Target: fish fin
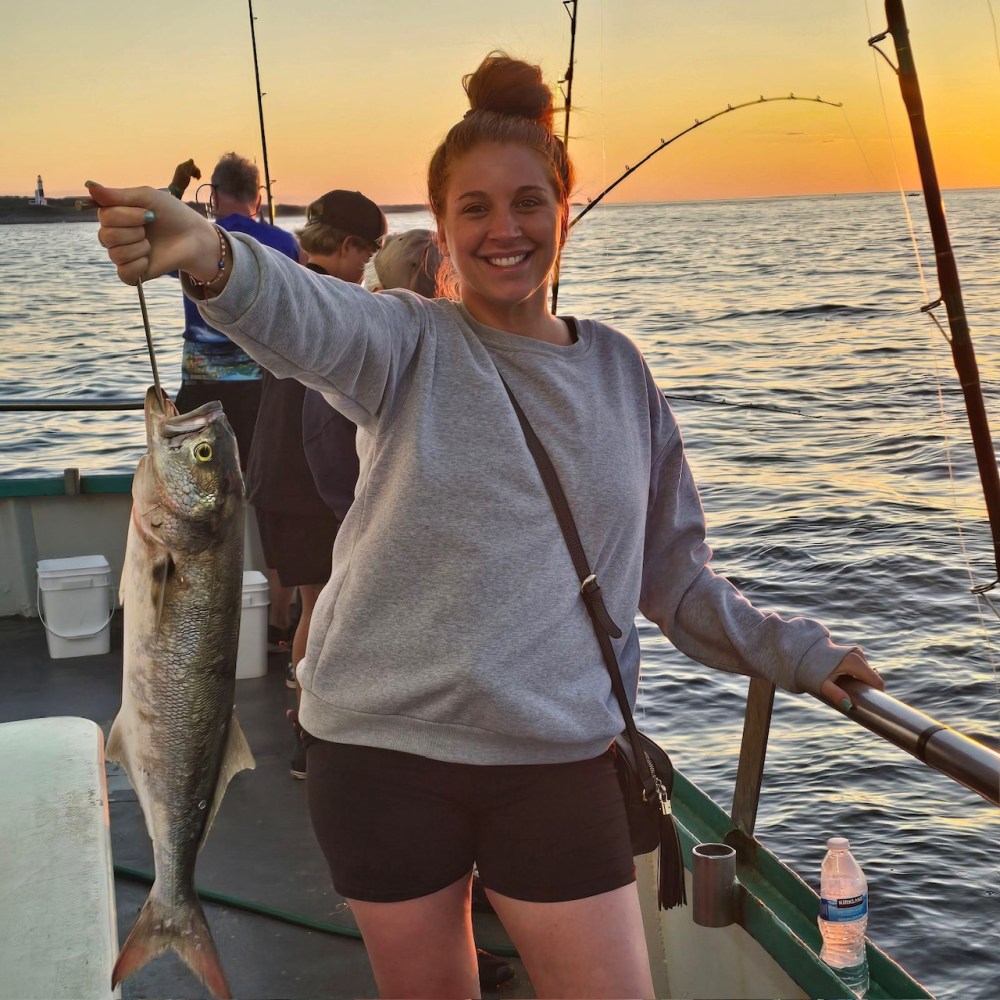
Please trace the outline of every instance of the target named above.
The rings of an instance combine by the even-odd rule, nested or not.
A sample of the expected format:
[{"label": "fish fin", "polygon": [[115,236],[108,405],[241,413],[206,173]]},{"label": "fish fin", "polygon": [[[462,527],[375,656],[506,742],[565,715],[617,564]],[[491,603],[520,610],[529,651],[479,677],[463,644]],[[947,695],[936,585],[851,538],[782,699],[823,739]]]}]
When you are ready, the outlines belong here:
[{"label": "fish fin", "polygon": [[125,764],[125,739],[122,734],[123,727],[120,714],[116,716],[104,745],[104,759],[110,761],[114,764]]},{"label": "fish fin", "polygon": [[178,906],[169,907],[160,901],[155,883],[129,935],[121,949],[112,972],[112,988],[142,968],[150,961],[169,949],[173,949],[190,970],[204,983],[216,1000],[230,1000],[231,996],[212,937],[199,902],[194,897]]},{"label": "fish fin", "polygon": [[115,763],[125,764],[125,750],[124,739],[122,734],[123,726],[121,723],[121,715],[117,716],[112,725],[107,738],[105,748],[105,760]]},{"label": "fish fin", "polygon": [[150,572],[150,592],[155,609],[154,634],[159,635],[166,599],[167,585],[175,570],[176,565],[170,552],[164,547],[160,547],[155,551]]},{"label": "fish fin", "polygon": [[135,549],[139,543],[137,534],[138,528],[135,522],[135,509],[134,504],[129,520],[123,564],[123,571],[121,575],[119,589],[119,602],[124,608],[126,593],[125,589],[128,576],[127,571],[135,557]]},{"label": "fish fin", "polygon": [[251,749],[234,710],[228,730],[226,746],[213,799],[201,840],[201,846],[207,837],[229,783],[235,774],[246,769],[255,769],[256,764]]},{"label": "fish fin", "polygon": [[[157,535],[148,521],[148,513],[157,509],[159,505],[146,503],[140,495],[134,497],[129,520],[121,579],[119,589],[119,600],[123,607],[126,600],[126,584],[130,579],[128,571],[129,567],[142,565],[151,558],[155,573],[161,563],[168,562],[170,567],[167,577],[173,569],[172,560],[169,550],[161,538]],[[135,476],[138,477],[143,465],[141,460]],[[152,550],[148,555],[144,548]]]}]

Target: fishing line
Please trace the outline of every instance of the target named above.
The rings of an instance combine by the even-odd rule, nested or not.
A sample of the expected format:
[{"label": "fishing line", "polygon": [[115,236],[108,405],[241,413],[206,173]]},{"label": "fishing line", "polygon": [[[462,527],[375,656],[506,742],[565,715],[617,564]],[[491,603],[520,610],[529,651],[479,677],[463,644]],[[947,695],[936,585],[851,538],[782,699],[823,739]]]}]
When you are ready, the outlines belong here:
[{"label": "fishing line", "polygon": [[165,398],[160,383],[148,314],[143,288],[143,281],[140,277],[137,283],[137,288],[145,332],[146,342],[150,360],[155,391],[161,406]]},{"label": "fishing line", "polygon": [[994,44],[997,57],[998,69],[1000,69],[1000,42],[998,42],[997,27],[996,19],[994,15],[992,4],[992,0],[987,0],[987,7],[989,11],[992,23],[993,29]]},{"label": "fishing line", "polygon": [[[944,400],[943,383],[936,350],[931,344],[931,360],[937,391],[940,430],[943,442],[943,454],[946,466],[952,503],[951,508],[960,549],[969,581],[970,591],[976,601],[976,607],[994,680],[994,687],[1000,687],[1000,659],[986,625],[983,601],[1000,619],[1000,611],[988,592],[997,586],[997,580],[985,585],[977,585],[962,519],[952,455],[952,443]],[[872,49],[876,77],[888,140],[901,199],[916,263],[925,304],[919,309],[935,324],[945,341],[950,344],[951,339],[933,312],[942,302],[941,297],[931,301],[915,229],[907,201],[891,132],[877,55],[882,57],[898,76],[900,70],[875,43],[885,37],[872,32],[869,8],[866,0],[865,7],[869,30],[869,44]]]},{"label": "fishing line", "polygon": [[[910,210],[901,174],[899,161],[892,135],[888,110],[877,56],[881,56],[894,72],[898,74],[898,68],[886,54],[874,44],[870,43],[875,74],[885,128],[898,190],[925,304],[919,308],[936,326],[945,340],[949,341],[949,337],[932,311],[942,300],[930,301],[930,294],[915,225]],[[938,400],[939,425],[943,441],[943,456],[945,461],[952,500],[952,509],[961,551],[973,594],[976,589],[971,556],[967,546],[959,506],[952,454],[953,450],[947,415],[944,402],[943,383],[937,354],[932,344],[930,353]],[[867,0],[865,6],[870,39],[874,37],[868,4]]]},{"label": "fishing line", "polygon": [[878,185],[878,179],[874,170],[865,152],[864,147],[855,131],[845,108],[841,108],[842,114],[847,128],[855,142],[856,146],[867,169],[870,177],[876,189]]},{"label": "fishing line", "polygon": [[[895,145],[893,141],[884,91],[882,84],[877,56],[881,56],[896,73],[898,69],[892,62],[878,47],[870,42],[870,46],[873,51],[872,57],[888,143],[891,155],[897,185],[919,274],[924,301],[929,301],[929,292],[915,228],[906,198],[906,192],[903,184]],[[870,40],[874,35],[867,0],[865,6]]]}]

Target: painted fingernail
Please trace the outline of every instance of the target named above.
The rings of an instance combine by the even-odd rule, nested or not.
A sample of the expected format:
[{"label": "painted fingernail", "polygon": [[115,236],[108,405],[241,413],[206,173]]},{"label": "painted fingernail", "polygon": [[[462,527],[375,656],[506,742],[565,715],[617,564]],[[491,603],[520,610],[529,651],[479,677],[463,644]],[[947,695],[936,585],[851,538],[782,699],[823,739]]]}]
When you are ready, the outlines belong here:
[{"label": "painted fingernail", "polygon": [[148,224],[154,222],[156,217],[155,214],[152,210],[146,210],[144,216],[144,222]]},{"label": "painted fingernail", "polygon": [[846,712],[850,710],[852,706],[852,704],[849,698],[845,698],[840,701],[840,706],[842,711]]}]

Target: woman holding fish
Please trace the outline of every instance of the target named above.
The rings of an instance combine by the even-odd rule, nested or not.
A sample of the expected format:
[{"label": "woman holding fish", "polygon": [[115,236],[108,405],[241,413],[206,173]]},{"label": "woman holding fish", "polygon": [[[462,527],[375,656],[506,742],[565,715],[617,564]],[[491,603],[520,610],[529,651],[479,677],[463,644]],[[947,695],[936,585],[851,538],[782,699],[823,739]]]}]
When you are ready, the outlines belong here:
[{"label": "woman holding fish", "polygon": [[401,290],[378,293],[317,276],[238,234],[230,236],[155,189],[90,189],[100,208],[100,240],[126,283],[180,269],[207,319],[278,376],[299,378],[357,424],[361,472],[355,501],[336,540],[333,574],[315,609],[302,681],[301,722],[318,739],[309,750],[308,785],[313,822],[339,892],[351,901],[382,996],[463,997],[479,995],[469,901],[472,864],[527,967],[538,997],[652,997],[627,824],[609,746],[623,724],[560,529],[505,389],[508,382],[554,462],[612,619],[625,629],[615,648],[630,695],[638,683],[639,643],[633,620],[640,611],[686,654],[718,669],[767,678],[785,689],[850,703],[841,676],[883,686],[858,649],[834,644],[822,624],[759,611],[711,567],[703,514],[675,419],[631,340],[598,321],[553,315],[548,308],[549,278],[567,232],[573,169],[553,128],[553,98],[537,68],[494,52],[463,82],[472,107],[442,141],[429,164],[429,199],[443,250],[454,271],[457,300],[425,300]]}]

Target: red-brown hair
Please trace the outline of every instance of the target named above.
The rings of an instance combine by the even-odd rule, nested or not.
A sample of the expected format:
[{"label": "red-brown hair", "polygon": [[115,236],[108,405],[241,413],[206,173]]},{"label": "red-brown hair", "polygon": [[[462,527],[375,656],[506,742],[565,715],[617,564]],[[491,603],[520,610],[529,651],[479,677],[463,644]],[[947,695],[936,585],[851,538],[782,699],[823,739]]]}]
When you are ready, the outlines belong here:
[{"label": "red-brown hair", "polygon": [[553,132],[554,109],[552,91],[544,82],[540,67],[512,58],[499,50],[488,54],[477,69],[464,77],[462,82],[469,99],[470,111],[452,127],[431,158],[428,170],[428,198],[432,213],[440,220],[444,210],[444,197],[450,169],[455,160],[482,143],[521,143],[538,152],[548,165],[564,217],[568,218],[570,193],[574,184],[574,171],[563,142]]}]

